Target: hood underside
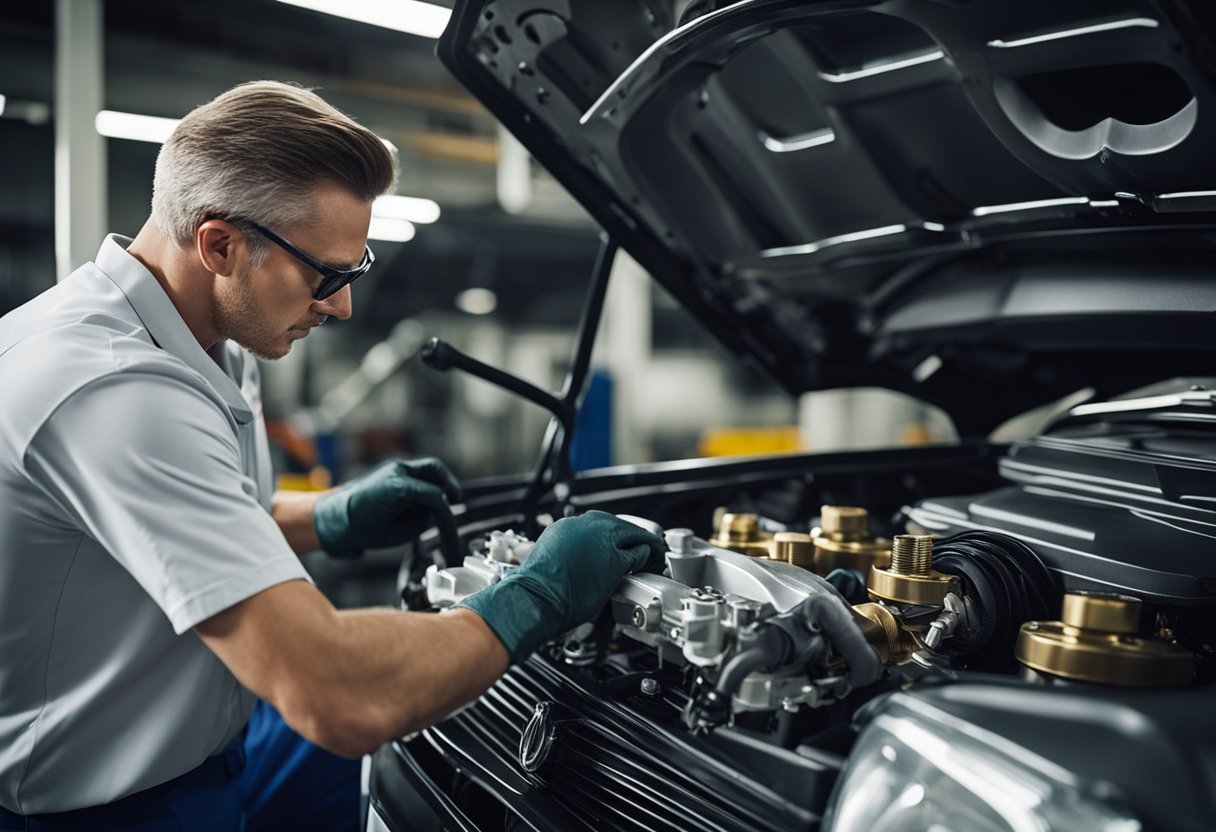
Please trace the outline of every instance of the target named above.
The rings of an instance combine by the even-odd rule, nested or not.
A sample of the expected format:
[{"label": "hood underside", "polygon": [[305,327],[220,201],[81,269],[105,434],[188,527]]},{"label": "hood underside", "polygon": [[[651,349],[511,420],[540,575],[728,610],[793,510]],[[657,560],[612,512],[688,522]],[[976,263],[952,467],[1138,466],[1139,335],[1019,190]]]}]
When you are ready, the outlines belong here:
[{"label": "hood underside", "polygon": [[1216,58],[1212,49],[1216,15],[1203,1],[1161,0],[817,2],[778,0],[689,3],[679,21],[657,0],[475,0],[459,2],[438,50],[444,63],[617,240],[731,350],[758,365],[791,392],[870,384],[901,390],[944,407],[964,435],[982,434],[1007,417],[1089,386],[1103,397],[1165,377],[1208,372],[1216,345],[1210,324],[1216,305]]}]

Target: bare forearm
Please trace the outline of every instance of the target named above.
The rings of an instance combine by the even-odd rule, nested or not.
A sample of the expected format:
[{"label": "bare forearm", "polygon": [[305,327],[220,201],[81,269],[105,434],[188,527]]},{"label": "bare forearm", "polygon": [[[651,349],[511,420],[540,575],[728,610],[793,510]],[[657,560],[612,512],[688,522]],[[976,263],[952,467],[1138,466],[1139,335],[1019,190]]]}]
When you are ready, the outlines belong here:
[{"label": "bare forearm", "polygon": [[272,703],[294,729],[310,740],[336,753],[356,756],[376,748],[384,742],[431,724],[482,693],[509,665],[507,650],[476,612],[461,610],[439,615],[380,609],[338,611],[307,581],[292,581],[272,587],[198,624],[194,630],[246,687]]},{"label": "bare forearm", "polygon": [[355,647],[343,655],[334,671],[345,681],[345,698],[354,706],[368,708],[383,734],[373,739],[372,747],[431,725],[482,694],[507,669],[510,659],[504,646],[477,614],[464,609],[442,614],[404,613],[388,610],[354,610],[337,612],[338,638]]},{"label": "bare forearm", "polygon": [[317,536],[313,520],[313,509],[320,496],[326,492],[276,491],[272,503],[272,516],[282,531],[288,543],[296,553],[300,554],[318,549],[321,545]]}]

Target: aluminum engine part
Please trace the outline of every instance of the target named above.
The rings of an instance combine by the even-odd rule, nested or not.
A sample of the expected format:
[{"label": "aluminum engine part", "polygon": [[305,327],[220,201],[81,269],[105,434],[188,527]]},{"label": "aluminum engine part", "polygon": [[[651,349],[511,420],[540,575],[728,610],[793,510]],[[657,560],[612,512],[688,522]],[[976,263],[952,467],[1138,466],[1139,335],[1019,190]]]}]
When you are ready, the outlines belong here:
[{"label": "aluminum engine part", "polygon": [[[669,576],[646,573],[628,575],[619,583],[611,599],[612,616],[625,635],[657,649],[664,659],[685,662],[706,668],[712,674],[731,658],[739,632],[781,613],[788,612],[813,595],[832,592],[821,577],[788,563],[746,555],[712,545],[686,529],[671,529],[664,534],[671,550],[667,556]],[[433,566],[427,570],[425,581],[427,599],[435,606],[446,607],[496,582],[527,559],[534,542],[511,531],[495,531],[457,567],[443,569]],[[804,673],[791,669],[748,676],[731,705],[732,710],[764,710],[825,702],[837,694],[833,679],[811,679]],[[566,661],[580,665],[595,660],[595,648],[574,632],[562,640]],[[649,530],[658,531],[657,525],[640,517],[624,518]]]},{"label": "aluminum engine part", "polygon": [[478,551],[466,556],[461,567],[441,568],[437,565],[429,566],[425,574],[425,590],[428,601],[434,606],[443,608],[452,606],[464,598],[495,583],[511,570],[526,560],[535,544],[526,537],[508,530],[491,532]]},{"label": "aluminum engine part", "polygon": [[[613,618],[626,635],[658,649],[664,658],[679,659],[712,670],[720,670],[734,656],[741,631],[794,608],[813,595],[832,593],[821,577],[785,562],[753,557],[713,545],[685,529],[671,529],[664,534],[671,550],[667,556],[669,577],[650,574],[628,575],[622,580],[612,598]],[[849,687],[843,678],[812,679],[799,669],[749,673],[729,705],[732,711],[769,710],[827,703],[840,696]]]}]

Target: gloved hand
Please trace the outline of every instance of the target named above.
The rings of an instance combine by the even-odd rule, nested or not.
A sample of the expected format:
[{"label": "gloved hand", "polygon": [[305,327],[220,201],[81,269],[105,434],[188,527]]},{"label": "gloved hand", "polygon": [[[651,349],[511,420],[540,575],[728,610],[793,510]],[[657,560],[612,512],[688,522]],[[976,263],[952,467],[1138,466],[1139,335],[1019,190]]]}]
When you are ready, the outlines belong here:
[{"label": "gloved hand", "polygon": [[629,522],[602,511],[590,511],[582,515],[561,519],[544,530],[524,563],[500,581],[465,598],[455,606],[469,608],[481,616],[510,653],[513,664],[521,662],[546,641],[594,617],[626,573],[660,565],[667,546],[661,538]]},{"label": "gloved hand", "polygon": [[351,558],[360,556],[365,549],[397,545],[409,541],[433,524],[439,527],[445,551],[455,553],[459,550],[456,528],[447,500],[461,500],[461,489],[456,479],[442,462],[433,457],[410,461],[396,460],[383,463],[364,475],[321,497],[313,508],[313,522],[323,550],[336,557]]}]

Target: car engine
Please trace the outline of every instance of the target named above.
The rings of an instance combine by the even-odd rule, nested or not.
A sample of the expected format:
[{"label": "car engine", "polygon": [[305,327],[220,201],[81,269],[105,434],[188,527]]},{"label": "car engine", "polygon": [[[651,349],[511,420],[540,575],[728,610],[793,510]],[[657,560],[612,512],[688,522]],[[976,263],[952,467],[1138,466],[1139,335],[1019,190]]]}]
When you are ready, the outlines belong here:
[{"label": "car engine", "polygon": [[[1207,393],[1178,396],[1153,411],[1143,402],[1077,408],[1045,435],[1015,444],[996,463],[1006,485],[969,496],[929,497],[907,503],[884,522],[859,505],[827,504],[804,524],[720,506],[706,528],[663,528],[656,520],[622,513],[625,518],[664,536],[669,547],[663,571],[627,575],[598,619],[573,630],[503,678],[479,702],[400,746],[420,766],[433,754],[479,784],[498,781],[509,795],[518,788],[556,828],[637,828],[704,829],[815,828],[872,702],[899,702],[904,690],[932,691],[962,682],[994,686],[1005,696],[1061,693],[1095,708],[1141,696],[1140,716],[1211,685],[1216,627],[1212,582],[1201,566],[1213,529],[1195,456],[1180,456],[1180,446],[1203,439],[1157,423],[1205,412],[1212,402]],[[473,540],[461,565],[428,567],[417,604],[442,609],[526,563],[533,541],[511,529],[493,529]]]}]

